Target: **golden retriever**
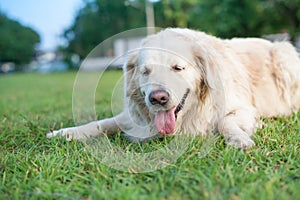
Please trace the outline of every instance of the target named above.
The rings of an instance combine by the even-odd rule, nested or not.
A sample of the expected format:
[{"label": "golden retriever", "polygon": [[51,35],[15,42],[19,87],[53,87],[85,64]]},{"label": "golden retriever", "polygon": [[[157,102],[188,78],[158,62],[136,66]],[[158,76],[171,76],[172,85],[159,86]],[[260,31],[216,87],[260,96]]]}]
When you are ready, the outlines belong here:
[{"label": "golden retriever", "polygon": [[225,40],[200,32],[188,29],[168,28],[145,39],[137,51],[130,52],[127,61],[124,65],[125,81],[125,100],[124,111],[115,117],[89,123],[85,125],[53,131],[47,134],[49,138],[58,135],[71,139],[83,140],[107,133],[114,133],[120,129],[134,138],[140,140],[163,134],[198,134],[202,135],[218,133],[223,135],[228,145],[233,145],[239,148],[249,148],[255,144],[251,138],[258,125],[259,117],[289,116],[300,108],[300,60],[294,47],[289,42],[270,42],[266,40],[257,38],[236,38],[229,40]]}]

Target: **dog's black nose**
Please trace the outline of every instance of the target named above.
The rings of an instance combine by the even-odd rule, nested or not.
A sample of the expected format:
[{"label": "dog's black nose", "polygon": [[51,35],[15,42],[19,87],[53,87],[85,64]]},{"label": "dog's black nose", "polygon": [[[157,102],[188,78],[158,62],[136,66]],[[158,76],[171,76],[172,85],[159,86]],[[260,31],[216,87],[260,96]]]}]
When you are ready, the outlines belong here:
[{"label": "dog's black nose", "polygon": [[149,101],[150,101],[152,105],[156,105],[158,104],[163,106],[164,105],[169,101],[169,93],[164,90],[157,90],[152,92],[151,92],[149,96]]}]

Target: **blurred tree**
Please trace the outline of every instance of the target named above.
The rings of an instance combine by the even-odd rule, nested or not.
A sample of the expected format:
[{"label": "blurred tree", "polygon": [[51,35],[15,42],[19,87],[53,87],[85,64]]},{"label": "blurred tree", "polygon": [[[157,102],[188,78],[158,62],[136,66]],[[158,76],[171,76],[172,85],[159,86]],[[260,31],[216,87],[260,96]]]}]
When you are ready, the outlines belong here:
[{"label": "blurred tree", "polygon": [[22,64],[30,62],[33,57],[35,50],[36,44],[40,42],[40,37],[37,32],[30,28],[26,27],[22,25],[18,22],[10,19],[4,14],[0,12],[0,62],[13,62],[17,64]]},{"label": "blurred tree", "polygon": [[191,26],[196,27],[202,27],[202,29],[218,36],[228,38],[236,36],[259,36],[262,31],[262,25],[266,20],[265,14],[262,5],[259,0],[244,1],[238,0],[200,0],[193,13],[191,18],[198,19],[196,20],[191,20]]},{"label": "blurred tree", "polygon": [[[144,0],[129,1],[127,2],[123,0],[95,0],[91,1],[87,1],[85,6],[79,11],[75,19],[74,23],[69,29],[64,32],[64,37],[70,42],[66,50],[68,52],[72,52],[78,54],[82,58],[86,56],[94,47],[104,40],[119,32],[138,27],[144,27],[146,22],[145,20],[144,5]],[[129,4],[133,2],[140,4],[142,6],[136,7]],[[102,52],[103,55],[105,55],[109,52]]]},{"label": "blurred tree", "polygon": [[227,38],[237,36],[260,36],[262,33],[271,32],[275,29],[277,24],[272,23],[275,17],[277,19],[278,14],[274,14],[272,9],[267,9],[266,2],[262,0],[240,1],[242,0],[162,0],[155,5],[157,25],[163,27],[187,27],[195,29],[200,29],[202,30],[218,36]]},{"label": "blurred tree", "polygon": [[156,17],[157,18],[156,22],[158,27],[189,27],[190,23],[193,20],[189,18],[192,16],[190,15],[199,0],[162,0],[154,4]]},{"label": "blurred tree", "polygon": [[282,30],[288,30],[292,34],[300,31],[300,0],[243,0],[245,1],[237,0],[161,0],[155,4],[155,14],[157,25],[163,27],[187,27],[195,29],[199,29],[224,38],[255,36],[260,36],[264,34],[280,32]]},{"label": "blurred tree", "polygon": [[277,23],[281,25],[281,29],[285,29],[286,30],[293,36],[300,32],[300,0],[263,0],[267,6],[268,9],[273,11],[273,13],[277,13],[277,16],[280,15],[281,17],[279,18],[277,17]]}]

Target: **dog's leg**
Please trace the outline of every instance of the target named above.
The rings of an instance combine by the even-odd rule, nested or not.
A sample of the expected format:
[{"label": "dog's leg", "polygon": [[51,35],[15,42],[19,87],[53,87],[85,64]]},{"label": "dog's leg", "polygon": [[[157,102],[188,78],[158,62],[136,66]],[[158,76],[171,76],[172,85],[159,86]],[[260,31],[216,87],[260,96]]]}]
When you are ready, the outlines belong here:
[{"label": "dog's leg", "polygon": [[232,145],[238,148],[245,149],[250,148],[255,145],[254,141],[250,138],[251,136],[255,131],[257,127],[257,118],[256,111],[253,107],[248,109],[242,109],[234,110],[228,113],[220,122],[218,126],[219,132],[223,135],[224,135],[226,141],[228,145]]},{"label": "dog's leg", "polygon": [[57,136],[65,137],[68,140],[72,140],[72,139],[84,141],[90,137],[95,137],[100,136],[104,134],[113,134],[119,130],[120,128],[117,123],[118,120],[118,122],[122,122],[121,126],[129,126],[129,124],[127,124],[128,118],[125,113],[125,112],[122,113],[112,118],[109,118],[97,121],[91,122],[87,124],[75,127],[64,128],[62,129],[53,131],[47,134],[47,137],[50,138]]}]

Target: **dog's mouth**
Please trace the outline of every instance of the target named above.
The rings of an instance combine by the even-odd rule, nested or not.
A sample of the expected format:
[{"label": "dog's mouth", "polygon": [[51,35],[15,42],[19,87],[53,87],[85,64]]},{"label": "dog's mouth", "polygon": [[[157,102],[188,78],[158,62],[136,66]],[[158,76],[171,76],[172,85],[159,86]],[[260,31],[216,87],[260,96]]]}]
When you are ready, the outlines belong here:
[{"label": "dog's mouth", "polygon": [[173,132],[174,132],[175,126],[175,121],[176,123],[178,113],[183,109],[185,102],[185,101],[187,97],[190,92],[190,89],[187,89],[180,102],[177,106],[167,110],[158,111],[155,115],[155,125],[158,132],[162,134],[169,134]]}]

